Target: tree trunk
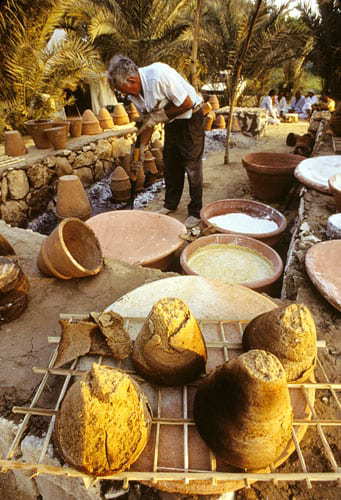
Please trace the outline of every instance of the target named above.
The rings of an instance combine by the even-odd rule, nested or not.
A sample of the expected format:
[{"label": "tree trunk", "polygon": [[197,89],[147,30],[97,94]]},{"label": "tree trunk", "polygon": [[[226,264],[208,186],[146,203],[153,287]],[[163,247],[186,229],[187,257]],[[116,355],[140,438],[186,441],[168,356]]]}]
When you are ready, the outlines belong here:
[{"label": "tree trunk", "polygon": [[196,0],[196,8],[194,17],[193,34],[192,48],[191,59],[191,73],[190,80],[195,89],[198,90],[199,83],[198,80],[198,53],[199,39],[200,25],[202,9],[202,0]]},{"label": "tree trunk", "polygon": [[224,164],[230,164],[229,153],[229,145],[231,133],[232,126],[233,112],[235,103],[237,87],[241,77],[244,60],[246,54],[251,40],[255,25],[256,20],[263,2],[263,0],[257,0],[255,10],[250,22],[247,35],[243,44],[239,51],[234,71],[233,72],[231,80],[230,103],[230,107],[227,128],[226,147],[225,151]]}]

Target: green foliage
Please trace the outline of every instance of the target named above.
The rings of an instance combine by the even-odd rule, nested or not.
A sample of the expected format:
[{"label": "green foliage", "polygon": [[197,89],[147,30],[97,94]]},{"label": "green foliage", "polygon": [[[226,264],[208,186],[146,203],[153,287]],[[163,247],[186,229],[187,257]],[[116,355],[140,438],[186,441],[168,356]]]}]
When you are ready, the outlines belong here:
[{"label": "green foliage", "polygon": [[90,72],[99,68],[99,58],[90,43],[78,37],[77,33],[69,32],[66,38],[48,50],[47,42],[56,28],[72,0],[44,0],[34,3],[25,1],[17,2],[10,0],[5,0],[5,5],[0,14],[0,45],[3,56],[0,72],[2,84],[0,92],[1,119],[0,127],[22,129],[24,122],[28,119],[38,119],[50,116],[69,102],[65,94],[65,89],[75,89],[79,81]]}]

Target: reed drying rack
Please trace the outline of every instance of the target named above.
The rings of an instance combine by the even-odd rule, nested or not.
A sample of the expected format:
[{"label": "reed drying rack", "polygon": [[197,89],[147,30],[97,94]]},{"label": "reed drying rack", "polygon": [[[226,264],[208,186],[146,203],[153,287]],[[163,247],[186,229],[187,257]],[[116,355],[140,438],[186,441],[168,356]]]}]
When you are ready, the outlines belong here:
[{"label": "reed drying rack", "polygon": [[[331,383],[318,355],[315,377],[317,381],[312,383],[288,384],[289,390],[301,390],[306,401],[309,412],[309,418],[294,418],[292,429],[292,441],[297,454],[300,472],[276,471],[274,466],[269,466],[265,472],[259,473],[236,469],[232,472],[222,472],[213,453],[207,449],[209,456],[209,467],[202,469],[192,468],[190,461],[189,431],[196,425],[189,415],[188,392],[190,386],[180,387],[182,404],[182,418],[163,417],[162,400],[164,387],[154,386],[156,406],[153,410],[153,431],[152,465],[149,470],[133,470],[134,466],[129,471],[98,477],[92,477],[69,466],[56,466],[45,463],[53,432],[56,417],[61,403],[66,393],[72,378],[81,376],[88,370],[79,368],[81,359],[102,364],[102,356],[85,356],[75,359],[67,369],[53,368],[57,355],[58,346],[52,353],[47,368],[33,367],[33,372],[44,375],[33,396],[31,403],[28,407],[18,406],[13,407],[12,412],[24,415],[5,458],[0,460],[0,471],[15,470],[30,471],[32,475],[47,474],[82,478],[86,486],[102,479],[122,480],[124,488],[128,488],[130,481],[146,482],[157,488],[160,481],[175,482],[189,485],[191,481],[205,481],[218,486],[219,482],[236,481],[241,482],[238,488],[249,487],[254,481],[272,481],[275,485],[280,481],[305,481],[307,488],[311,488],[313,482],[332,481],[341,486],[341,468],[338,464],[324,428],[341,426],[341,405],[337,392],[341,390],[341,383]],[[248,321],[235,321],[219,319],[211,319],[198,321],[206,339],[208,354],[214,350],[220,350],[225,361],[231,358],[231,354],[242,350],[241,342],[242,332]],[[31,415],[45,416],[50,419],[38,460],[34,463],[28,463],[20,460],[20,443],[29,429]],[[160,449],[160,432],[163,426],[177,426],[182,428],[183,455],[182,464],[176,467],[163,466],[159,463]],[[302,426],[315,426],[320,440],[319,447],[327,459],[325,469],[312,472],[308,469],[297,431]],[[321,419],[317,414],[309,396],[309,391],[316,393],[328,390],[339,414],[339,418]],[[63,377],[64,382],[53,408],[42,408],[36,405],[47,386],[48,379],[52,375]],[[124,326],[131,333],[131,327],[137,332],[146,318],[124,317]],[[124,366],[124,362],[105,359],[105,365],[124,369],[142,384],[146,382]],[[61,319],[72,321],[86,320],[90,316],[75,314],[60,314]],[[207,340],[205,333],[206,328],[217,330],[218,340]],[[48,337],[49,344],[59,343],[59,337]],[[318,341],[318,350],[326,348],[325,341]]]}]

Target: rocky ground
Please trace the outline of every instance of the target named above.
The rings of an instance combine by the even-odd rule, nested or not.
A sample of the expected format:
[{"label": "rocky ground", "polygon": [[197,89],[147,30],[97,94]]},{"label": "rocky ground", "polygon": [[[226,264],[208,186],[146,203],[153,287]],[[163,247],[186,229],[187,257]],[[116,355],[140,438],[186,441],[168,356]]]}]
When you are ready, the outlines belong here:
[{"label": "rocky ground", "polygon": [[[11,411],[12,404],[27,404],[41,376],[32,375],[31,366],[45,366],[51,350],[45,339],[47,335],[56,335],[58,330],[58,316],[61,311],[74,313],[103,308],[124,294],[144,283],[169,276],[158,271],[123,264],[116,261],[107,262],[104,272],[94,278],[64,282],[42,277],[33,262],[44,237],[19,229],[14,238],[12,231],[1,224],[0,230],[14,246],[31,281],[31,299],[28,312],[15,322],[1,327],[0,344],[0,415],[13,418]],[[220,133],[213,133],[206,144],[204,167],[204,203],[227,198],[253,198],[246,174],[241,165],[241,157],[248,152],[263,151],[291,152],[285,144],[285,138],[289,132],[304,134],[307,129],[307,123],[297,123],[268,127],[267,136],[258,140],[238,135],[231,151],[231,163],[227,166],[223,164],[224,151]],[[307,303],[312,309],[317,322],[319,338],[327,341],[328,349],[322,356],[332,381],[336,379],[338,357],[341,351],[335,337],[341,333],[340,316],[318,294],[310,284],[306,276],[300,273],[289,298],[294,299],[296,289],[299,301]],[[304,483],[258,483],[250,488],[239,491],[236,497],[240,499],[301,499],[332,499],[340,497],[335,485],[318,483],[309,491]],[[321,450],[320,442],[315,430],[310,429],[301,444],[310,471],[331,470],[329,463]],[[285,260],[298,208],[298,197],[293,194],[274,207],[284,212],[289,222],[287,232],[281,244],[277,249]],[[121,499],[126,500],[179,500],[180,496],[165,494],[136,485]],[[12,474],[0,475],[0,498],[7,500],[27,500],[18,491]],[[320,418],[330,418],[336,408],[328,393],[319,394],[315,407]],[[326,216],[324,204],[312,195],[310,202],[317,230],[321,230]],[[178,210],[172,216],[182,221],[187,218],[188,190],[187,184]],[[339,464],[341,457],[337,455],[341,436],[330,426],[327,435]],[[156,192],[144,210],[156,211],[163,205],[163,191]],[[300,470],[295,452],[279,470],[294,471]],[[35,433],[41,433],[41,424],[37,419]],[[66,495],[62,500],[74,500],[74,496]],[[111,488],[107,483],[103,494]],[[51,394],[58,388],[51,385]],[[200,497],[185,497],[193,500]]]}]

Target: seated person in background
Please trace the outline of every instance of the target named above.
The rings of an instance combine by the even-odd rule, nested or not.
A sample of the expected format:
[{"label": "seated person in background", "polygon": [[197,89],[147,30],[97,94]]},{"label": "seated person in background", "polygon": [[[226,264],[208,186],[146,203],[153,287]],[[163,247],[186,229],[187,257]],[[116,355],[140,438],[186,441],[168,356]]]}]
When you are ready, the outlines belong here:
[{"label": "seated person in background", "polygon": [[285,91],[281,91],[280,93],[279,91],[278,98],[277,111],[280,117],[281,116],[282,116],[288,112],[289,106],[287,100],[287,94]]},{"label": "seated person in background", "polygon": [[315,94],[314,90],[308,90],[307,95],[305,99],[305,103],[303,107],[304,118],[309,118],[311,115],[313,108],[314,105],[318,102],[318,98]]},{"label": "seated person in background", "polygon": [[272,124],[276,124],[280,123],[278,117],[276,108],[273,102],[273,98],[275,98],[276,94],[275,90],[271,89],[273,90],[270,90],[268,95],[263,97],[260,104],[260,107],[267,110],[268,118],[268,123]]},{"label": "seated person in background", "polygon": [[316,103],[313,107],[314,110],[327,110],[331,112],[335,112],[335,107],[336,105],[334,100],[327,94],[323,94],[317,104]]},{"label": "seated person in background", "polygon": [[303,108],[305,104],[305,97],[300,93],[302,92],[298,90],[295,94],[295,95],[292,99],[290,105],[289,112],[296,113],[298,113],[301,118],[300,114],[301,115],[304,115],[303,110]]}]

